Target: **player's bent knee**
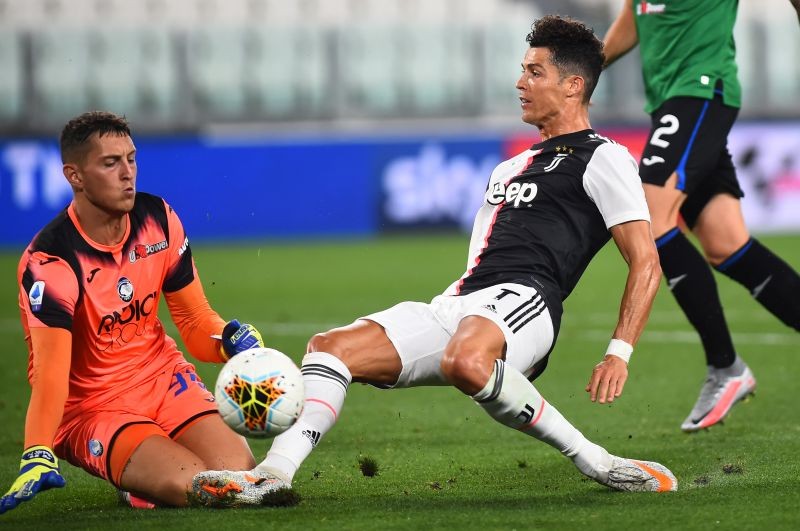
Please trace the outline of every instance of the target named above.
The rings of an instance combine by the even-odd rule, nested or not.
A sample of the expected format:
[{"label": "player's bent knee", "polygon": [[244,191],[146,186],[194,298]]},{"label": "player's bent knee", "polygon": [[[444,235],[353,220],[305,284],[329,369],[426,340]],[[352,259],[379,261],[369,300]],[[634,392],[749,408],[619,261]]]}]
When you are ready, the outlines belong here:
[{"label": "player's bent knee", "polygon": [[359,357],[361,353],[361,349],[357,349],[348,338],[348,333],[335,330],[314,335],[308,343],[307,353],[322,352],[329,354],[339,359],[350,371],[354,370],[354,365],[359,365]]},{"label": "player's bent knee", "polygon": [[478,349],[471,348],[467,346],[451,345],[447,349],[441,363],[441,369],[444,376],[450,383],[466,394],[473,395],[480,391],[486,384],[491,376],[494,365],[494,357]]},{"label": "player's bent knee", "polygon": [[721,264],[742,248],[747,242],[748,239],[731,240],[727,242],[717,241],[706,241],[700,240],[706,260],[715,267]]},{"label": "player's bent knee", "polygon": [[716,252],[713,250],[704,250],[706,260],[711,266],[715,267],[719,265],[724,262],[727,257],[724,252]]},{"label": "player's bent knee", "polygon": [[343,359],[351,349],[339,333],[332,331],[314,335],[309,341],[307,347],[307,353],[318,352],[324,352],[332,355],[338,358]]}]

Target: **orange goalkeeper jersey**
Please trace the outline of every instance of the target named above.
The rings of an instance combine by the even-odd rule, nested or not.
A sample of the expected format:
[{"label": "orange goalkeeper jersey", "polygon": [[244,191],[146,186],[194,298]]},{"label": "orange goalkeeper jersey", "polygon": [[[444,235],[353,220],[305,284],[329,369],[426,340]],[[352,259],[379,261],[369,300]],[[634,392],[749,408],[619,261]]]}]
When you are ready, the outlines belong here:
[{"label": "orange goalkeeper jersey", "polygon": [[[210,333],[219,333],[225,323],[210,308],[201,288],[186,235],[178,216],[161,197],[139,192],[128,218],[126,234],[118,245],[106,246],[93,242],[82,230],[71,205],[39,232],[23,254],[18,266],[19,303],[24,331],[29,351],[29,379],[34,387],[34,351],[30,330],[42,328],[59,328],[71,331],[71,352],[57,359],[69,364],[69,386],[63,418],[48,419],[52,424],[64,424],[83,411],[102,406],[175,365],[182,357],[174,340],[167,336],[158,317],[158,307],[163,291],[183,338],[194,355],[204,361],[220,361],[217,341],[210,339]],[[26,439],[30,428],[26,424]]]}]

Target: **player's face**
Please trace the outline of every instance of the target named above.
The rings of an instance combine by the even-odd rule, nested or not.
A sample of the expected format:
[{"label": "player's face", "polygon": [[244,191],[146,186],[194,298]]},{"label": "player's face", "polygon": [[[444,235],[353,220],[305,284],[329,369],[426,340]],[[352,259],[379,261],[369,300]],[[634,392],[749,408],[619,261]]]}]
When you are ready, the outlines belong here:
[{"label": "player's face", "polygon": [[557,68],[551,61],[551,54],[549,48],[535,47],[529,47],[522,63],[522,73],[516,85],[521,103],[523,121],[532,125],[539,126],[558,115],[562,108],[565,100],[564,83]]},{"label": "player's face", "polygon": [[135,156],[137,152],[130,136],[121,136],[113,134],[107,134],[101,137],[96,134],[91,137],[91,147],[81,162],[74,165],[79,179],[78,189],[82,190],[87,201],[100,210],[113,214],[126,213],[132,210],[134,204],[137,169]]}]

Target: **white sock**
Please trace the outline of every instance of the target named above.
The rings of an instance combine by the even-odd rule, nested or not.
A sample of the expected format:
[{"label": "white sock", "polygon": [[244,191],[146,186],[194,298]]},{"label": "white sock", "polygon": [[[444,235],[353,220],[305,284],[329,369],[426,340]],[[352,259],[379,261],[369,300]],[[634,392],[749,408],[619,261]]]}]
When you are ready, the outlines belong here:
[{"label": "white sock", "polygon": [[269,472],[290,483],[299,467],[327,432],[333,427],[342,408],[347,389],[352,379],[350,372],[341,360],[331,354],[320,352],[306,354],[303,359],[301,369],[305,387],[305,403],[303,411],[294,425],[288,430],[274,439],[265,459],[254,470]]},{"label": "white sock", "polygon": [[472,397],[492,418],[505,425],[523,432],[552,446],[571,459],[582,473],[594,479],[607,472],[611,465],[611,457],[604,449],[585,438],[582,433],[569,423],[551,403],[547,403],[531,382],[517,370],[502,360],[496,360],[493,372],[486,386]]}]

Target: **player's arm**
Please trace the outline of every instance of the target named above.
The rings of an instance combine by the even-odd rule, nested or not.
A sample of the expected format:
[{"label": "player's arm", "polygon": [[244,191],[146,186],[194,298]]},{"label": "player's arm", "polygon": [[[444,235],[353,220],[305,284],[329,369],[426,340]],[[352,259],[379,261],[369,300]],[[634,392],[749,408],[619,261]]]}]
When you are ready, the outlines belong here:
[{"label": "player's arm", "polygon": [[263,342],[259,333],[252,325],[240,323],[235,319],[227,323],[210,307],[199,278],[195,275],[191,282],[179,290],[172,292],[165,292],[165,299],[172,318],[189,352],[197,359],[208,362],[223,362],[237,353],[254,347],[263,346]]},{"label": "player's arm", "polygon": [[614,398],[621,395],[627,376],[627,361],[645,326],[660,282],[661,272],[658,254],[652,237],[649,221],[637,220],[613,226],[609,230],[622,256],[628,264],[629,270],[620,308],[618,322],[613,335],[613,339],[603,360],[595,368],[586,389],[592,401],[613,402]]},{"label": "player's arm", "polygon": [[9,490],[0,500],[0,514],[16,507],[19,503],[29,500],[39,492],[65,485],[65,481],[60,474],[58,461],[52,450],[55,434],[63,416],[64,408],[68,395],[72,336],[70,331],[62,328],[30,328],[30,338],[33,354],[33,365],[30,379],[31,395],[27,412],[25,426],[24,449],[18,477]]},{"label": "player's arm", "polygon": [[[635,24],[634,14],[632,0],[625,0],[623,7],[619,14],[608,30],[604,38],[604,50],[605,60],[604,67],[608,66],[636,46],[638,42],[638,37]],[[790,0],[794,2],[799,0]]]},{"label": "player's arm", "polygon": [[30,378],[31,394],[25,425],[25,447],[40,445],[52,447],[56,431],[61,421],[69,389],[69,375],[71,360],[71,349],[72,335],[70,331],[62,328],[30,328],[31,341],[33,352],[33,370]]},{"label": "player's arm", "polygon": [[165,202],[164,204],[169,222],[169,242],[182,242],[182,245],[174,247],[171,264],[162,286],[169,311],[190,354],[201,361],[212,362],[223,362],[238,353],[253,347],[264,346],[259,332],[252,325],[239,323],[235,318],[226,324],[211,307],[206,297],[192,257],[192,251],[180,220],[174,210]]}]

